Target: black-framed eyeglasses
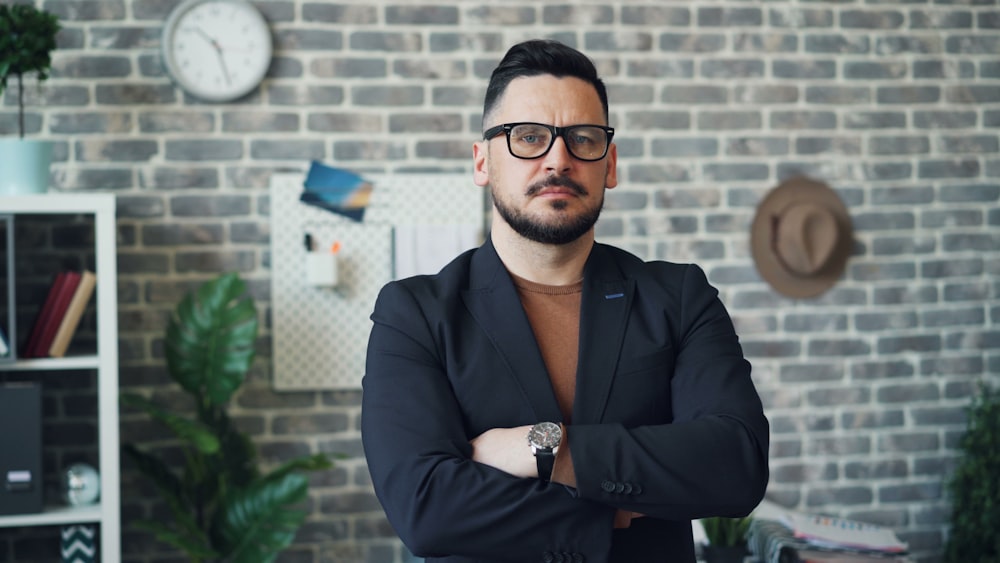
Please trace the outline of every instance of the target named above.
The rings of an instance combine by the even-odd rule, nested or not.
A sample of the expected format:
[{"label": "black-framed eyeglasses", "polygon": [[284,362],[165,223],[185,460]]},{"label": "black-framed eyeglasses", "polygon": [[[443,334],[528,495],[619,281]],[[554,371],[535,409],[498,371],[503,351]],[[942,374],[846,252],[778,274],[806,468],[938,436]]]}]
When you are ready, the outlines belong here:
[{"label": "black-framed eyeglasses", "polygon": [[544,156],[552,147],[557,136],[562,137],[570,154],[581,161],[597,161],[605,157],[614,134],[613,128],[600,125],[584,124],[563,127],[531,122],[517,122],[498,125],[484,131],[484,140],[489,140],[497,136],[502,132],[506,134],[508,148],[511,155],[523,159],[535,159]]}]

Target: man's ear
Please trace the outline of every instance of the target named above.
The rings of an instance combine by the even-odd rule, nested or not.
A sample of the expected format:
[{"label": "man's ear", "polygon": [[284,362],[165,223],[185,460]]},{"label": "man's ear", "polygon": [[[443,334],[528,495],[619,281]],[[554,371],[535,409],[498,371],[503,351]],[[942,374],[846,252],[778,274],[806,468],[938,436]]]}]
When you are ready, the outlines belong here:
[{"label": "man's ear", "polygon": [[481,141],[473,143],[474,179],[475,184],[481,187],[485,187],[489,184],[488,145],[488,141]]},{"label": "man's ear", "polygon": [[617,170],[617,147],[613,142],[609,148],[607,159],[607,168],[605,184],[607,189],[612,189],[618,185]]}]

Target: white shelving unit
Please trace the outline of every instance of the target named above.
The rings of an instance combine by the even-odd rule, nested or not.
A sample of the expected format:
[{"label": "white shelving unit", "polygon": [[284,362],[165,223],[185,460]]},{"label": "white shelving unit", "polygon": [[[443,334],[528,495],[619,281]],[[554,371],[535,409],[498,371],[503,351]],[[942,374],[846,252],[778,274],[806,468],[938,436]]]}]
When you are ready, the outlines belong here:
[{"label": "white shelving unit", "polygon": [[13,196],[0,196],[0,215],[34,214],[39,215],[94,215],[96,274],[97,346],[96,355],[56,358],[22,359],[0,364],[0,371],[36,372],[51,377],[50,372],[64,370],[97,370],[98,429],[101,498],[97,504],[80,507],[52,506],[37,514],[0,516],[0,528],[79,524],[100,524],[100,560],[104,563],[119,563],[121,559],[120,482],[119,444],[117,291],[116,210],[114,194],[93,194],[52,194]]}]

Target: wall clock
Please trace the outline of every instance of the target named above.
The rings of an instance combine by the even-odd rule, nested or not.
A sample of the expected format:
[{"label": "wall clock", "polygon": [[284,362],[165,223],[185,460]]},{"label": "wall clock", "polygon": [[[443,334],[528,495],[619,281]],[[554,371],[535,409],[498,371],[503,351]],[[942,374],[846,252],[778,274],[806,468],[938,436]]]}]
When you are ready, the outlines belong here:
[{"label": "wall clock", "polygon": [[266,75],[272,56],[272,42],[269,26],[258,9],[245,0],[185,0],[172,11],[164,25],[161,45],[164,63],[170,76],[185,91],[202,100],[216,102],[232,101],[246,95],[257,87]]}]

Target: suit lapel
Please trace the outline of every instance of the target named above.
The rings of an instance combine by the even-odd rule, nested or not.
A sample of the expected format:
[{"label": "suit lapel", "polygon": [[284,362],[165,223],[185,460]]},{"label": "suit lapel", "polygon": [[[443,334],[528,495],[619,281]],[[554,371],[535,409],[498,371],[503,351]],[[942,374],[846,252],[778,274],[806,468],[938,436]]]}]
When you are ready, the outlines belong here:
[{"label": "suit lapel", "polygon": [[498,257],[491,241],[487,240],[485,244],[474,253],[470,275],[470,289],[464,292],[462,297],[467,308],[507,365],[511,375],[518,383],[537,417],[537,421],[561,421],[562,417],[541,354],[513,283]]},{"label": "suit lapel", "polygon": [[634,280],[624,278],[609,252],[601,245],[595,245],[586,266],[581,308],[579,355],[574,403],[573,420],[576,424],[599,423],[602,419],[616,369],[634,294]]}]

